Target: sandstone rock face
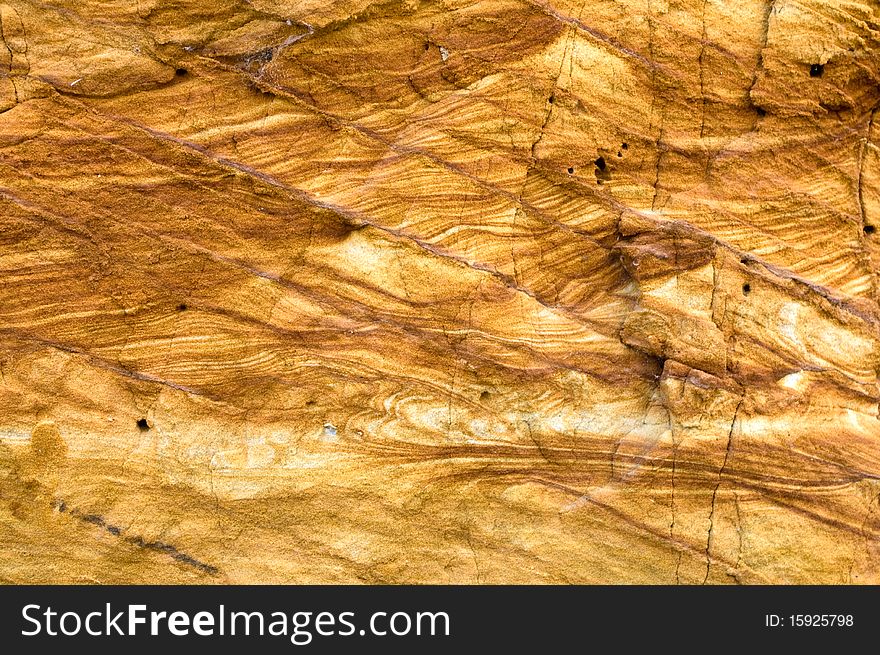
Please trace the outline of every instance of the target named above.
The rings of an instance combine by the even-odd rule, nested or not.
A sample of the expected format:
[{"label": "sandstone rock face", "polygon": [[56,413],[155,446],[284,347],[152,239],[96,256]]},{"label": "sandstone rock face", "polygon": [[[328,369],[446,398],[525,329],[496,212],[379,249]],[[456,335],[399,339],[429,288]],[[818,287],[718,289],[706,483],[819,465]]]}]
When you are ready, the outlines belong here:
[{"label": "sandstone rock face", "polygon": [[880,294],[880,5],[873,0],[403,0],[198,0],[120,2],[1,0],[0,33],[0,577],[4,582],[880,583]]}]

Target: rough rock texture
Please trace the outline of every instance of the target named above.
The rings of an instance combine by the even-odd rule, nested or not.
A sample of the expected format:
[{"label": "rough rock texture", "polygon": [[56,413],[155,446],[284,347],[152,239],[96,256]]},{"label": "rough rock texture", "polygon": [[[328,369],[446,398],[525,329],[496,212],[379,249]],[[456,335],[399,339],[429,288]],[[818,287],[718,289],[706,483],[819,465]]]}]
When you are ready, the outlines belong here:
[{"label": "rough rock texture", "polygon": [[407,0],[195,0],[122,2],[2,0],[0,68],[0,576],[6,582],[421,582],[880,583],[880,310],[880,114],[880,5],[874,0]]}]

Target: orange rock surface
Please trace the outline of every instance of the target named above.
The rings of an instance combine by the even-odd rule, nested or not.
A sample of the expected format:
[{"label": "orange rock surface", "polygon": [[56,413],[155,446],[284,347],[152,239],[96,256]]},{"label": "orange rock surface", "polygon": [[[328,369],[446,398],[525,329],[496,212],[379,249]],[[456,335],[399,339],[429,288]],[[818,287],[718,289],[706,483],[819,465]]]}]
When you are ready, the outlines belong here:
[{"label": "orange rock surface", "polygon": [[122,2],[2,0],[0,24],[0,580],[10,583],[349,583],[880,583],[880,294],[880,5],[871,0],[481,0],[370,2],[363,0],[145,0]]}]

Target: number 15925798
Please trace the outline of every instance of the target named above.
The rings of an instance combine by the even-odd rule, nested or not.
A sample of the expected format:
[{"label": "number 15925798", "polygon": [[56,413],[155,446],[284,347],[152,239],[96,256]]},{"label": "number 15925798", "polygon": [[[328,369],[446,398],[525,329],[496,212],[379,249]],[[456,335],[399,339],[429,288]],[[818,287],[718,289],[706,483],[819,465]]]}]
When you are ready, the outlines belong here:
[{"label": "number 15925798", "polygon": [[765,627],[852,627],[854,624],[854,617],[850,614],[792,614],[786,617],[775,614],[765,614]]}]

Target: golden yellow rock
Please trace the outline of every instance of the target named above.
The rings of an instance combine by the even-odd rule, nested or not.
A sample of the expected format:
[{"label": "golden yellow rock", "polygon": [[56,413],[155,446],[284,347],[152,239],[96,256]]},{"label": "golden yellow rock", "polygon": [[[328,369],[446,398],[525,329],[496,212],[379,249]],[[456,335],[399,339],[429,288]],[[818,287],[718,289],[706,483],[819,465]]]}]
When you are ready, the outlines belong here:
[{"label": "golden yellow rock", "polygon": [[118,2],[5,0],[0,7],[0,577],[4,582],[333,583],[880,583],[880,316],[877,277],[880,255],[880,5],[870,0],[680,0],[410,0],[380,4],[361,0],[206,0]]}]

